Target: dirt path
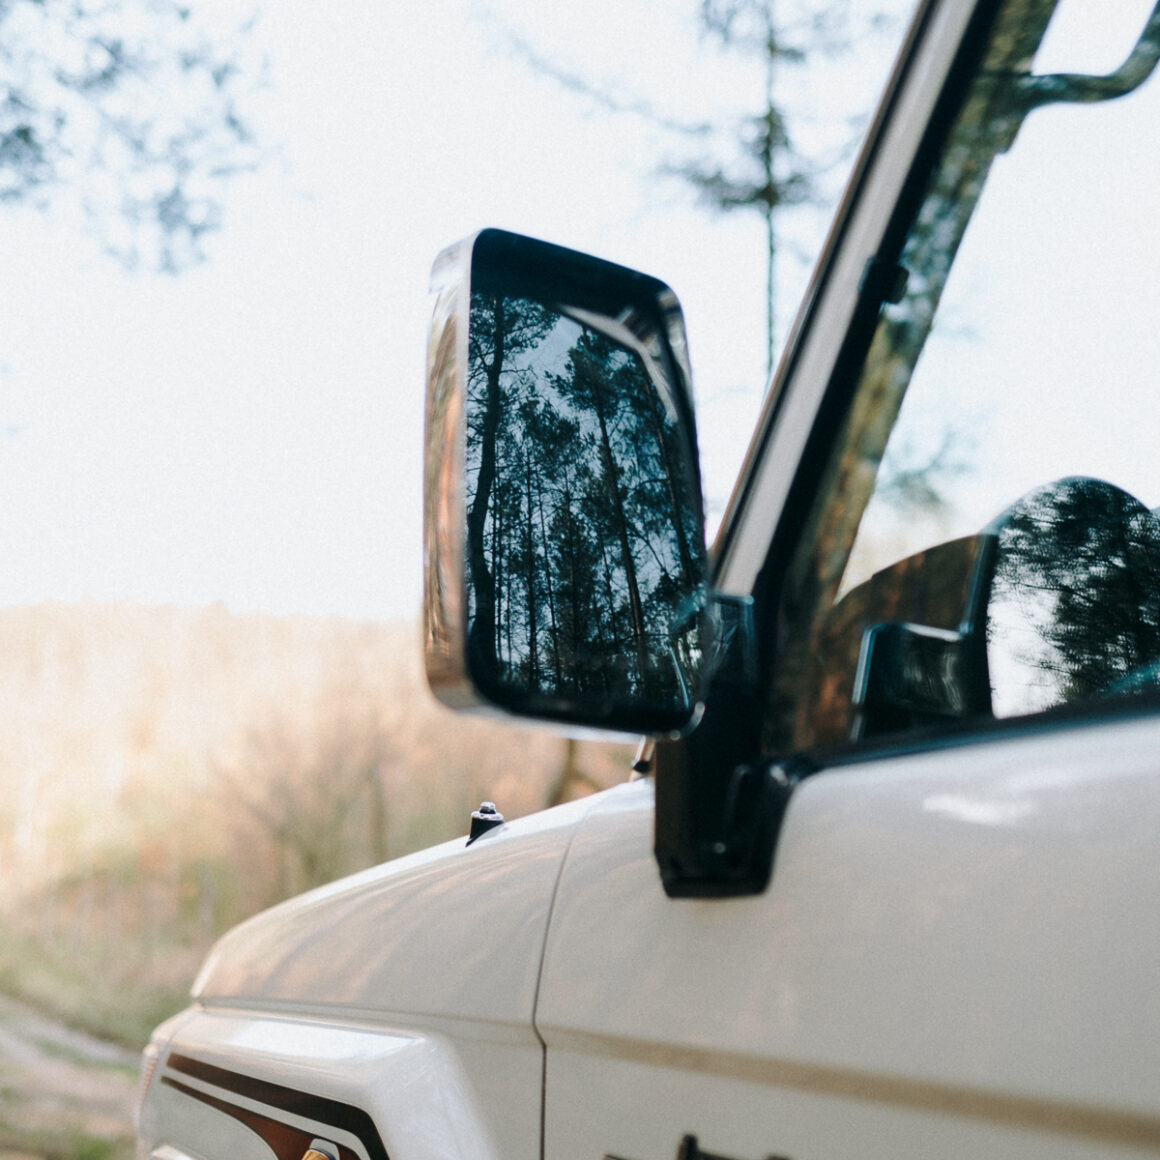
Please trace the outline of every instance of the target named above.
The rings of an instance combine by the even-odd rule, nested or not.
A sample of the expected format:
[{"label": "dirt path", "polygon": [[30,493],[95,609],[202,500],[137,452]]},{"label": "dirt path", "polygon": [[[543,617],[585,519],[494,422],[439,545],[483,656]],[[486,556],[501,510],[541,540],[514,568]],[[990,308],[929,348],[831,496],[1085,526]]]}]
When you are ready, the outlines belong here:
[{"label": "dirt path", "polygon": [[35,1157],[50,1160],[119,1160],[132,1154],[132,1110],[136,1096],[139,1055],[72,1029],[7,997],[0,996],[0,1160]]}]

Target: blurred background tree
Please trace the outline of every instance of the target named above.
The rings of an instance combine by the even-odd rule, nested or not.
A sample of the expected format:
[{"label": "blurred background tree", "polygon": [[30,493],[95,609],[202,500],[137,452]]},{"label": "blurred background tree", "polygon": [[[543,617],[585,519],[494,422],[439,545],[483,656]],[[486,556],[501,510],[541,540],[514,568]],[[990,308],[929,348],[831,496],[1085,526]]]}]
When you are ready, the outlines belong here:
[{"label": "blurred background tree", "polygon": [[[718,215],[744,211],[760,216],[764,229],[766,265],[766,372],[771,376],[781,335],[777,311],[779,259],[784,248],[779,226],[784,211],[823,202],[821,185],[831,173],[843,170],[865,126],[865,116],[853,116],[839,145],[800,147],[791,126],[808,120],[787,95],[785,77],[806,70],[814,61],[844,54],[862,36],[879,34],[895,26],[895,19],[847,0],[802,5],[798,0],[697,0],[694,19],[702,42],[754,68],[755,91],[749,111],[712,121],[692,121],[676,115],[659,99],[589,78],[582,67],[567,66],[538,50],[517,28],[504,29],[512,49],[534,69],[607,112],[641,118],[656,127],[666,141],[679,142],[684,158],[662,162],[655,172],[683,180],[696,192],[698,204]],[[813,260],[813,252],[793,254],[801,262]]]},{"label": "blurred background tree", "polygon": [[668,171],[685,179],[697,191],[699,203],[714,212],[729,213],[740,210],[758,213],[764,223],[766,256],[766,376],[772,375],[777,341],[776,291],[779,238],[776,226],[781,210],[817,201],[818,173],[834,166],[841,157],[824,157],[802,153],[789,131],[789,111],[780,94],[782,73],[785,69],[804,66],[813,54],[832,55],[849,47],[849,4],[840,2],[817,6],[798,18],[783,19],[775,0],[699,0],[698,19],[703,37],[730,53],[757,61],[761,72],[761,88],[756,110],[717,130],[718,160],[708,156],[667,167]]},{"label": "blurred background tree", "polygon": [[206,238],[223,224],[222,196],[229,178],[258,167],[263,154],[244,112],[246,98],[263,82],[263,65],[250,59],[247,23],[217,36],[178,0],[0,0],[0,202],[42,208],[65,205],[77,210],[105,251],[127,266],[149,265],[173,274],[204,259]]}]

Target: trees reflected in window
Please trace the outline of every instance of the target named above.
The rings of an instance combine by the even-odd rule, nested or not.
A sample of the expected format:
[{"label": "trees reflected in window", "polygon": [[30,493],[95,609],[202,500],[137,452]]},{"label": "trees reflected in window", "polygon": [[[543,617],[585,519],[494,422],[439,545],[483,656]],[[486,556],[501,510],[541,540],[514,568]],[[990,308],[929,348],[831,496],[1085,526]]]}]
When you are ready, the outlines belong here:
[{"label": "trees reflected in window", "polygon": [[1072,478],[1048,485],[1023,497],[997,522],[998,547],[988,611],[988,648],[993,710],[998,717],[1030,712],[1090,698],[1160,687],[1160,522],[1142,503],[1118,487],[1094,478]]}]

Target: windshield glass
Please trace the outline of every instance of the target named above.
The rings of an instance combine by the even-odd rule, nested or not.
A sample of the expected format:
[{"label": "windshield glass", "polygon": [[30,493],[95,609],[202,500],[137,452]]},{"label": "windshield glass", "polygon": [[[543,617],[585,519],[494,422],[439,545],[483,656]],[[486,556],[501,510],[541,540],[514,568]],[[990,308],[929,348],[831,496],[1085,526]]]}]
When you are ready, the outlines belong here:
[{"label": "windshield glass", "polygon": [[[1160,505],[1160,463],[1153,444],[1160,417],[1160,226],[1154,140],[1160,112],[1152,2],[1116,5],[1116,20],[1100,3],[1011,0],[996,17],[989,46],[947,138],[901,255],[909,279],[903,299],[882,313],[823,492],[791,571],[783,608],[784,638],[766,737],[773,750],[845,741],[872,732],[988,713],[1007,716],[1148,686],[1160,665],[1153,592],[1160,588],[1160,525],[1150,511]],[[867,633],[886,624],[923,627],[937,633],[892,632],[874,660]],[[975,685],[948,690],[951,652]],[[894,707],[876,719],[866,706],[881,695]],[[917,673],[926,691],[898,690]],[[931,601],[933,588],[955,598]],[[956,552],[929,550],[955,542]]]}]

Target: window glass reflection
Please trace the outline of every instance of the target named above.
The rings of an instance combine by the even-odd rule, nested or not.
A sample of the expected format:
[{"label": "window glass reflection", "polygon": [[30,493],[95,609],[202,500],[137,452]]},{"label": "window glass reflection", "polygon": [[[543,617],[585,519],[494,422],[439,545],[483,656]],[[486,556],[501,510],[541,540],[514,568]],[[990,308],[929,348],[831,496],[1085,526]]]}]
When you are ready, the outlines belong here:
[{"label": "window glass reflection", "polygon": [[[1160,170],[1141,161],[1160,121],[1160,79],[1153,72],[1160,27],[1149,23],[1153,0],[1141,0],[1125,44],[1140,43],[1114,100],[1087,76],[1046,77],[1037,57],[1099,71],[1076,21],[1051,22],[1051,3],[1005,0],[979,72],[952,125],[900,254],[909,278],[901,301],[883,306],[837,452],[825,468],[825,486],[788,574],[779,608],[777,658],[764,739],[771,752],[846,741],[873,715],[926,729],[991,713],[1000,718],[1160,690],[1160,462],[1154,447],[1160,416],[1160,221],[1155,212]],[[934,695],[957,669],[986,677],[986,687]],[[958,597],[948,610],[930,605],[936,590]],[[1099,24],[1103,11],[1090,0],[1074,0],[1083,9]],[[1049,93],[1055,103],[1032,108],[1035,93]],[[894,650],[867,647],[874,637]]]},{"label": "window glass reflection", "polygon": [[1160,686],[1160,522],[1144,505],[1123,490],[1100,480],[1082,478],[1059,481],[1022,498],[1000,521],[996,564],[988,612],[988,647],[994,712],[1003,717],[1090,698]]}]

